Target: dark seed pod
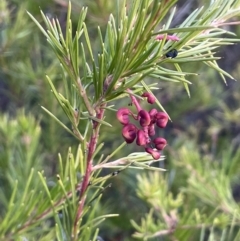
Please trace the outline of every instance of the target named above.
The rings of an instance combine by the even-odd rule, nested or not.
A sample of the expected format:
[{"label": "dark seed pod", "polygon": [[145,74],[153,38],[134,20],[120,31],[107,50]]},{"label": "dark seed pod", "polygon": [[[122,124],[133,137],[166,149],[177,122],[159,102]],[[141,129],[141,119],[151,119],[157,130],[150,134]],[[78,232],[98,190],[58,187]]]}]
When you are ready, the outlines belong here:
[{"label": "dark seed pod", "polygon": [[166,55],[167,58],[173,58],[177,57],[178,53],[179,52],[175,49],[173,49],[169,51]]}]

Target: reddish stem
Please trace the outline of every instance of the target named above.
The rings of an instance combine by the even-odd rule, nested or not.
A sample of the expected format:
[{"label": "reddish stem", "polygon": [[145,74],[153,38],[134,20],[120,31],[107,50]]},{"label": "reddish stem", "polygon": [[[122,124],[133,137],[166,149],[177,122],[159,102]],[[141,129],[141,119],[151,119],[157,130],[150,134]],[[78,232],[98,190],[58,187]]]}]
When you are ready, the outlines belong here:
[{"label": "reddish stem", "polygon": [[[86,198],[84,195],[89,185],[91,173],[92,173],[93,169],[92,170],[93,164],[93,160],[92,158],[96,149],[99,134],[100,124],[99,122],[95,121],[93,121],[93,129],[92,133],[88,147],[87,164],[85,174],[83,178],[79,199],[79,204],[76,216],[74,223],[74,237],[77,241],[77,230],[78,222],[81,217],[83,210]],[[97,111],[97,115],[96,117],[100,120],[102,120],[104,116],[105,109],[103,107],[105,106],[103,106]]]},{"label": "reddish stem", "polygon": [[135,96],[133,95],[131,90],[129,89],[127,90],[130,96],[132,103],[133,104],[134,104],[138,112],[142,110],[142,108],[139,103],[139,102]]}]

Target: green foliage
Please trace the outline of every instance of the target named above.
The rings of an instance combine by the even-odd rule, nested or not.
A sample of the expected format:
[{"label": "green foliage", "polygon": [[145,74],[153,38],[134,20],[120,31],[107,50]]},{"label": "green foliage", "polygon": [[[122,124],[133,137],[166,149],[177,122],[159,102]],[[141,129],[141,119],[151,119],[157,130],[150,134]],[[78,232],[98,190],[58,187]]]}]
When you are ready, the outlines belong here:
[{"label": "green foliage", "polygon": [[[239,166],[238,138],[227,132],[229,128],[238,127],[239,108],[230,106],[228,98],[232,98],[236,104],[239,99],[238,88],[234,89],[234,94],[222,93],[224,88],[210,69],[215,70],[225,82],[238,75],[238,66],[234,73],[229,73],[219,66],[218,48],[240,42],[228,26],[240,24],[234,19],[240,15],[240,2],[221,0],[208,2],[202,7],[192,11],[175,26],[173,22],[180,12],[175,6],[178,1],[159,0],[133,1],[90,1],[77,2],[55,1],[56,6],[61,6],[61,11],[49,11],[49,2],[42,1],[40,15],[37,7],[27,0],[20,4],[17,0],[9,3],[5,0],[0,3],[0,28],[1,32],[0,45],[0,78],[6,90],[1,90],[8,109],[11,114],[2,114],[0,118],[0,183],[0,240],[102,240],[114,240],[117,232],[124,233],[121,240],[141,239],[146,240],[239,240],[239,204],[233,193],[238,184]],[[163,155],[157,160],[138,147],[122,143],[120,125],[116,124],[115,111],[126,104],[127,97],[143,100],[141,96],[144,91],[154,94],[157,99],[156,104],[160,109],[167,111],[173,121],[161,135],[167,136],[169,145],[165,153],[167,158],[166,168]],[[133,201],[124,191],[136,190],[138,198]],[[199,115],[197,121],[188,116],[193,110]],[[17,107],[25,107],[26,113],[31,112],[34,116],[17,111]],[[65,159],[60,154],[56,157],[59,150],[63,153],[69,147]],[[137,175],[137,181],[131,176],[140,170],[147,170]],[[166,57],[173,51],[179,54],[174,58]],[[211,117],[205,114],[215,108]],[[40,115],[42,109],[50,118]],[[196,78],[202,80],[191,87]],[[193,97],[189,102],[190,90]],[[220,136],[226,130],[226,136]],[[212,136],[210,142],[206,136]],[[132,227],[136,230],[132,236]],[[47,81],[43,80],[45,72]],[[182,125],[181,129],[174,124]],[[120,217],[115,213],[120,211]],[[117,180],[122,180],[120,185]]]},{"label": "green foliage", "polygon": [[[235,226],[239,226],[239,222],[240,212],[239,205],[233,197],[231,191],[231,183],[233,183],[239,168],[239,158],[240,152],[234,153],[234,157],[231,162],[229,157],[233,155],[232,151],[225,151],[222,156],[221,160],[212,160],[206,157],[200,157],[194,145],[189,144],[187,147],[183,147],[178,151],[178,157],[175,161],[179,172],[181,169],[181,176],[184,173],[186,183],[183,185],[179,185],[177,176],[173,179],[168,175],[164,177],[159,173],[150,174],[149,178],[142,176],[138,176],[138,188],[137,192],[139,197],[147,202],[152,208],[145,218],[142,219],[141,225],[137,225],[132,219],[132,223],[137,231],[133,236],[146,240],[151,240],[157,237],[162,237],[168,235],[180,240],[205,240],[206,236],[210,240],[220,240],[216,237],[222,237],[222,240],[239,240],[239,232],[233,232]],[[179,190],[175,199],[173,186],[177,186]],[[209,235],[206,230],[211,227]]]},{"label": "green foliage", "polygon": [[[17,190],[18,188],[17,198],[21,197],[26,185],[25,181],[27,180],[29,175],[32,171],[32,167],[38,168],[39,164],[37,163],[41,162],[42,157],[41,156],[39,139],[41,130],[39,125],[36,121],[33,116],[30,115],[26,116],[23,111],[19,111],[15,120],[6,115],[1,115],[0,126],[0,130],[1,134],[0,143],[1,152],[0,157],[1,161],[0,165],[1,167],[0,178],[3,185],[1,189],[2,196],[0,202],[2,207],[1,212],[5,212],[5,209],[9,202],[12,190],[18,185]],[[30,185],[30,188],[33,188],[36,184],[36,180],[33,180]],[[20,177],[22,181],[17,181]],[[16,165],[20,168],[15,169]],[[16,181],[20,183],[16,184]]]}]

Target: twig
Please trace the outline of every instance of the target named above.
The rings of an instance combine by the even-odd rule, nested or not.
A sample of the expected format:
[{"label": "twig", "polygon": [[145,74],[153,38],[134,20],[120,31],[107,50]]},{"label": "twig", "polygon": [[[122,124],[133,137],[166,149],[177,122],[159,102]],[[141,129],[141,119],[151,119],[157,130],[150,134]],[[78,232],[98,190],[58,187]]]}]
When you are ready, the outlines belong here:
[{"label": "twig", "polygon": [[[83,179],[79,197],[79,204],[77,212],[74,223],[73,232],[73,236],[75,240],[77,240],[78,230],[78,223],[83,211],[84,206],[86,198],[85,194],[88,187],[88,185],[90,181],[90,177],[93,170],[93,162],[92,158],[96,149],[96,145],[98,140],[100,127],[102,125],[98,122],[94,121],[92,121],[93,125],[93,129],[92,133],[88,147],[87,163],[85,175]],[[97,119],[102,120],[104,116],[106,104],[105,104],[99,108],[96,112],[97,112]]]}]

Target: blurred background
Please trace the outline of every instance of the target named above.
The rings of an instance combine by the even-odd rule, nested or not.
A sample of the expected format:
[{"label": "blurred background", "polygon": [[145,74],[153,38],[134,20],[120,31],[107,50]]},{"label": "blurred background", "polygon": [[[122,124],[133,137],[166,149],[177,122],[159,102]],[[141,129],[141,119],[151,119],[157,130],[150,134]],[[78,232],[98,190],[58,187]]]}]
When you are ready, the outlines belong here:
[{"label": "blurred background", "polygon": [[[37,170],[45,170],[46,175],[50,178],[58,173],[57,158],[59,151],[65,158],[70,145],[74,153],[79,143],[42,111],[41,106],[46,107],[67,125],[68,122],[50,91],[45,75],[49,75],[58,88],[62,88],[61,72],[58,62],[44,36],[26,14],[26,9],[42,23],[40,9],[51,18],[57,18],[64,30],[68,1],[62,0],[1,0],[0,5],[0,198],[0,216],[12,192],[11,186],[15,179],[24,179],[33,165]],[[183,64],[182,69],[187,72],[196,72],[199,76],[188,79],[193,83],[190,87],[191,99],[187,94],[182,85],[159,80],[159,89],[155,94],[170,116],[172,120],[160,134],[168,141],[168,145],[164,152],[166,159],[160,166],[168,169],[166,175],[169,185],[169,190],[175,195],[186,185],[188,175],[179,164],[183,162],[184,158],[182,151],[184,147],[189,153],[198,153],[200,161],[202,156],[210,162],[220,161],[225,157],[230,164],[233,158],[238,159],[239,155],[238,151],[240,143],[240,56],[239,45],[236,44],[219,49],[217,55],[223,58],[218,62],[220,67],[231,74],[237,80],[227,79],[227,85],[222,80],[218,73],[204,65],[194,64]],[[130,240],[134,230],[129,220],[134,219],[137,223],[149,209],[149,205],[136,195],[137,183],[136,176],[142,171],[136,170],[125,170],[111,180],[112,186],[103,193],[101,213],[119,213],[120,217],[110,219],[102,224],[100,235],[106,241]],[[84,6],[88,6],[87,24],[92,44],[95,48],[95,53],[99,52],[97,40],[97,25],[104,31],[110,13],[116,13],[116,0],[109,1],[105,0],[72,0],[72,14],[73,26],[76,26],[80,9]],[[105,128],[101,137],[105,142],[104,153],[109,153],[122,143],[120,136],[121,127],[113,114],[108,114],[107,119],[115,128]],[[177,14],[171,26],[176,28],[189,14],[192,10],[209,2],[204,0],[184,1],[180,0],[177,5]],[[236,202],[240,201],[240,164],[236,164],[231,177],[231,193]],[[232,26],[227,28],[240,36],[240,26]],[[124,150],[126,155],[134,151],[140,151],[129,145]],[[118,106],[128,106],[127,100],[118,103]]]}]

